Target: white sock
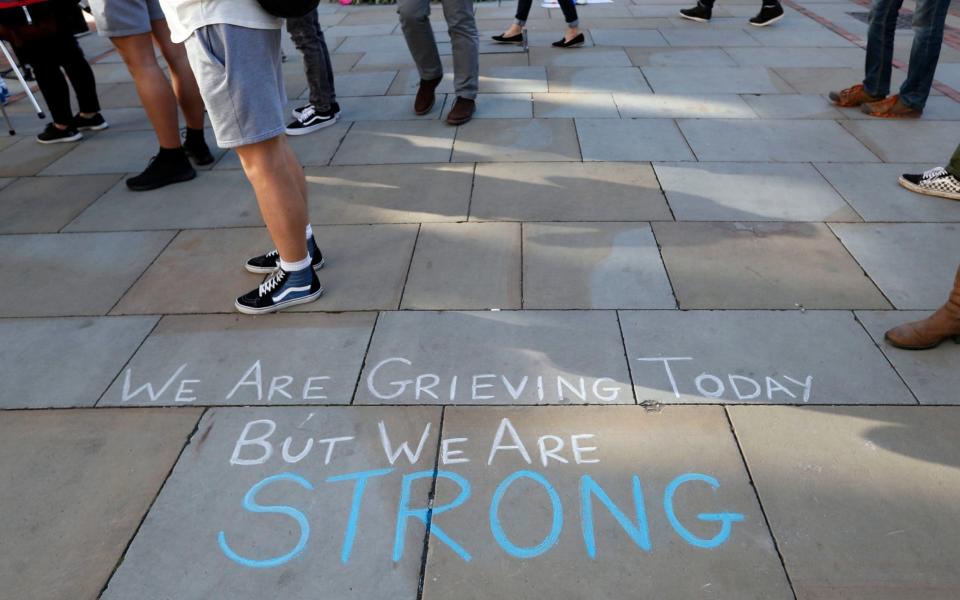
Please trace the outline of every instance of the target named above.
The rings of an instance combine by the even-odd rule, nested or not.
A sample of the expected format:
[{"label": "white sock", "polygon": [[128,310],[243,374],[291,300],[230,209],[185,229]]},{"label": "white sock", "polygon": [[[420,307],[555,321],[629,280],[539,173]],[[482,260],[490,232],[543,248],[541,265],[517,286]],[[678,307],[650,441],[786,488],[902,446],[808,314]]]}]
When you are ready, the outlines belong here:
[{"label": "white sock", "polygon": [[311,224],[308,223],[306,227],[306,238],[309,240],[314,235]]},{"label": "white sock", "polygon": [[308,253],[306,257],[299,261],[293,262],[287,262],[281,258],[280,263],[280,267],[285,271],[289,273],[297,272],[309,268],[311,265],[311,258]]}]

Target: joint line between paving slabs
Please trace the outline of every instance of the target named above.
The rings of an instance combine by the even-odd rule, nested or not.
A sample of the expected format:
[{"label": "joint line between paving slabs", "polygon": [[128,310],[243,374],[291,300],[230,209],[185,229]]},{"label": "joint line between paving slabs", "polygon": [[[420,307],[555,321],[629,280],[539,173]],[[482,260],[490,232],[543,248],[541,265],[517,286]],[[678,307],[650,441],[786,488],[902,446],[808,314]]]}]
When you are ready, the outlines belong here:
[{"label": "joint line between paving slabs", "polygon": [[[835,192],[853,212],[855,214],[861,219],[861,222],[865,223],[869,222],[846,198],[834,184],[818,167],[817,163],[811,162],[803,164],[809,164]],[[825,222],[825,224],[829,224],[829,222]]]},{"label": "joint line between paving slabs", "polygon": [[325,164],[325,166],[332,166],[333,160],[337,155],[341,148],[347,136],[348,136],[356,122],[349,122],[347,129],[339,140],[336,148],[328,160]]},{"label": "joint line between paving slabs", "polygon": [[855,311],[851,311],[853,317],[855,321],[863,330],[872,343],[904,385],[907,390],[908,390],[918,406],[924,405],[920,401],[918,396],[910,386],[903,376],[892,362],[887,354],[880,345],[869,332],[864,324],[859,318]]},{"label": "joint line between paving slabs", "polygon": [[524,222],[519,222],[520,230],[519,251],[520,267],[519,271],[520,299],[520,310],[525,309],[524,288],[524,227]]},{"label": "joint line between paving slabs", "polygon": [[[668,280],[675,303],[675,309],[680,309],[678,294],[670,273],[663,256],[662,247],[658,239],[652,222],[649,222],[650,229],[656,245],[660,259],[664,269],[664,272]],[[666,199],[666,194],[663,195]]]},{"label": "joint line between paving slabs", "polygon": [[379,310],[376,314],[374,322],[361,363],[354,389],[351,398],[350,405],[353,406],[355,402],[359,388],[361,384],[362,378],[371,346],[372,346],[372,341],[379,319],[380,313]]},{"label": "joint line between paving slabs", "polygon": [[425,581],[432,521],[433,508],[434,504],[438,477],[440,455],[443,433],[446,406],[442,406],[441,410],[440,423],[438,429],[438,436],[432,482],[428,502],[427,519],[426,517],[424,539],[418,583],[418,587],[416,599],[422,600]]},{"label": "joint line between paving slabs", "polygon": [[156,502],[166,485],[180,459],[199,429],[199,426],[210,409],[205,407],[198,417],[193,429],[186,437],[185,441],[176,458],[172,463],[154,497],[147,508],[108,577],[106,579],[96,598],[102,598],[116,572],[122,564],[133,542],[137,537],[147,517],[152,510]]},{"label": "joint line between paving slabs", "polygon": [[470,222],[472,206],[472,201],[474,196],[476,185],[477,173],[478,167],[478,163],[474,162],[473,165],[473,170],[470,190],[468,198],[468,205],[465,218],[465,222]]},{"label": "joint line between paving slabs", "polygon": [[871,283],[881,296],[890,306],[893,310],[900,310],[897,306],[887,295],[881,288],[872,278],[867,271],[854,254],[844,243],[843,241],[831,225],[831,223],[823,223],[843,248],[847,254],[861,270],[864,276]]},{"label": "joint line between paving slabs", "polygon": [[123,373],[129,366],[133,359],[143,346],[147,340],[155,331],[164,317],[160,316],[144,337],[123,364],[117,374],[112,378],[107,386],[99,396],[92,406],[92,408],[97,408],[104,398],[107,393],[118,380]]},{"label": "joint line between paving slabs", "polygon": [[409,281],[409,277],[419,241],[419,237],[422,229],[422,222],[417,227],[417,231],[411,253],[410,261],[408,263],[408,267],[406,272],[400,297],[397,307],[397,310],[401,310],[402,304],[405,294],[407,286]]},{"label": "joint line between paving slabs", "polygon": [[737,433],[729,414],[727,407],[723,404],[722,409],[727,420],[730,431],[734,439],[750,484],[754,491],[761,513],[779,559],[786,579],[794,600],[798,600],[792,579],[786,565],[784,557],[777,539],[769,520],[767,514],[744,453]]},{"label": "joint line between paving slabs", "polygon": [[633,397],[635,405],[639,405],[639,401],[637,395],[632,372],[632,367],[630,363],[629,353],[627,350],[622,325],[620,318],[620,310],[615,311],[622,347],[623,347],[624,355],[628,368],[628,376],[630,384],[631,393]]},{"label": "joint line between paving slabs", "polygon": [[116,307],[121,303],[123,299],[154,265],[159,258],[169,247],[180,234],[183,230],[178,229],[175,234],[171,236],[169,240],[137,277],[118,298],[116,301],[105,314],[104,316],[109,316]]}]

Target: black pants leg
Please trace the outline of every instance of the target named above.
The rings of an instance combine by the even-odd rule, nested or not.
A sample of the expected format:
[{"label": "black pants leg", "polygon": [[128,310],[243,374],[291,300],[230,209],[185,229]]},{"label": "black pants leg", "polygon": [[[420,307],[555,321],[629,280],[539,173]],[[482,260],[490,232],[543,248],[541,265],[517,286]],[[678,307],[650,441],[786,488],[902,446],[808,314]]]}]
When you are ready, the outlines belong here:
[{"label": "black pants leg", "polygon": [[71,35],[61,36],[59,47],[59,57],[60,63],[71,83],[76,94],[80,113],[95,113],[101,110],[97,94],[94,73],[75,38]]},{"label": "black pants leg", "polygon": [[27,62],[32,66],[36,82],[45,100],[54,123],[61,125],[68,125],[72,123],[73,117],[69,94],[69,87],[60,66],[58,58],[48,39],[44,41],[30,41],[21,46],[21,59]]}]

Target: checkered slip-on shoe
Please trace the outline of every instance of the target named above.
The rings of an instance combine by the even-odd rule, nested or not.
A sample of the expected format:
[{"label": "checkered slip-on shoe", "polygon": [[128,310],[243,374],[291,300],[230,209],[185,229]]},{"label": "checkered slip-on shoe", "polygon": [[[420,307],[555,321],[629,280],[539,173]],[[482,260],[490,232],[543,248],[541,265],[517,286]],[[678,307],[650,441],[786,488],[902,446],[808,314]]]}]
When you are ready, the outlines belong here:
[{"label": "checkered slip-on shoe", "polygon": [[941,166],[927,171],[921,174],[904,174],[900,176],[899,182],[904,188],[917,193],[960,201],[960,180],[949,173]]}]

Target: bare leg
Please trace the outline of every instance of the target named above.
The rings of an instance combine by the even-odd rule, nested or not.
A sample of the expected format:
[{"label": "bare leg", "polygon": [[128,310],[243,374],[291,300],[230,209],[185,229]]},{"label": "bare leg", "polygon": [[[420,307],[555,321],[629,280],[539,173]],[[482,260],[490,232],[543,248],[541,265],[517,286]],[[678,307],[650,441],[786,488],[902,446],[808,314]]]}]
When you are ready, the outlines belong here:
[{"label": "bare leg", "polygon": [[187,127],[193,129],[202,129],[204,122],[204,106],[196,80],[189,64],[184,44],[176,44],[171,41],[169,29],[165,20],[152,21],[153,36],[170,68],[170,74],[175,95],[184,115]]},{"label": "bare leg", "polygon": [[176,98],[170,84],[156,60],[152,38],[149,33],[118,37],[111,40],[118,50],[134,79],[139,97],[155,131],[161,148],[175,149],[181,146],[180,140]]},{"label": "bare leg", "polygon": [[308,256],[304,232],[308,221],[308,212],[305,191],[305,176],[285,136],[280,136],[265,141],[236,148],[246,175],[254,189],[263,219],[282,259],[287,262],[297,262]]}]

